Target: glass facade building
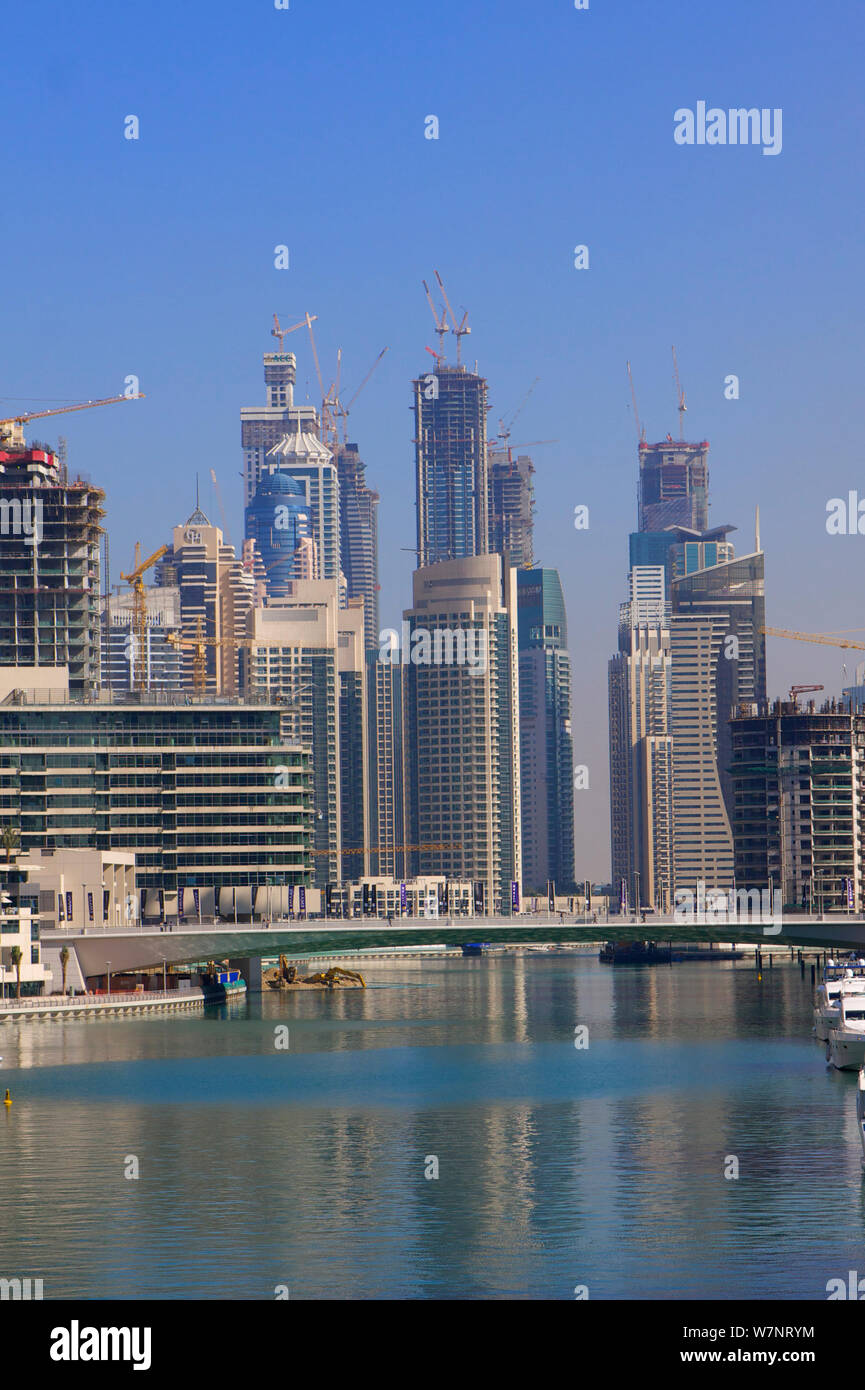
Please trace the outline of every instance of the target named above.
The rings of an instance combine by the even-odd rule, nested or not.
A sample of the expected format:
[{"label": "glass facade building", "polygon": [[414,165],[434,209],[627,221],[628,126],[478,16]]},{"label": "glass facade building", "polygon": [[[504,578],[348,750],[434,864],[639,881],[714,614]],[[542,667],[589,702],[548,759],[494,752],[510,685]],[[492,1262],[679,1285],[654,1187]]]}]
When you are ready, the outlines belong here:
[{"label": "glass facade building", "polygon": [[251,885],[311,883],[312,802],[310,753],[287,735],[284,712],[274,704],[194,701],[191,696],[156,696],[133,703],[17,704],[0,707],[0,818],[20,828],[21,849],[39,851],[66,848],[134,851],[141,888],[175,893],[179,887],[247,887]]}]

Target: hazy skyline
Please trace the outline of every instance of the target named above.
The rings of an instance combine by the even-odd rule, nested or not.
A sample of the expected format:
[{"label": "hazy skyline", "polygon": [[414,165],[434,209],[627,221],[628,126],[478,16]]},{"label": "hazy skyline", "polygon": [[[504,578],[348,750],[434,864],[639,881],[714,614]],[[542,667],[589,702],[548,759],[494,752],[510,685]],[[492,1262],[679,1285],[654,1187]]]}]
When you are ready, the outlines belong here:
[{"label": "hazy skyline", "polygon": [[[0,353],[0,414],[115,394],[134,373],[146,400],[33,424],[28,438],[68,439],[69,466],[106,489],[113,583],[139,538],[149,554],[193,508],[198,471],[203,509],[221,525],[208,474],[217,471],[235,544],[243,534],[239,408],[264,401],[261,366],[275,309],[286,325],[312,312],[326,386],[342,345],[347,399],[383,347],[390,349],[352,412],[350,430],[379,494],[381,626],[397,627],[410,602],[415,522],[410,380],[432,364],[423,346],[437,343],[420,281],[440,269],[454,309],[470,311],[463,357],[489,380],[491,435],[539,377],[512,441],[558,440],[530,450],[535,462],[535,563],[561,571],[573,666],[574,762],[590,767],[590,788],[575,795],[578,877],[609,872],[606,661],[615,648],[617,605],[626,598],[627,533],[636,527],[637,441],[624,363],[630,358],[648,440],[679,433],[669,345],[675,343],[688,404],[685,437],[710,440],[710,524],[732,523],[737,554],[749,552],[759,503],[769,624],[814,632],[861,627],[864,538],[826,534],[827,502],[865,484],[855,429],[860,426],[861,174],[863,16],[851,3],[728,4],[711,16],[683,3],[559,3],[441,4],[429,13],[294,0],[290,9],[193,0],[180,10],[160,0],[142,9],[100,3],[15,12],[4,17],[5,83],[2,136],[6,210],[1,236],[6,330]],[[709,106],[783,110],[783,149],[770,159],[755,147],[681,146],[674,140],[676,110]],[[768,639],[768,689],[775,696],[795,681],[823,681],[834,695],[857,653]],[[320,398],[307,336],[298,331],[285,341],[298,355],[297,403]],[[573,529],[574,506],[589,505],[589,531]],[[274,270],[274,247],[288,245],[290,269]],[[589,269],[574,269],[574,246],[589,246]],[[725,400],[724,379],[739,376],[740,400]],[[126,116],[138,116],[140,139],[124,139]],[[425,139],[427,116],[439,118],[439,139]]]}]

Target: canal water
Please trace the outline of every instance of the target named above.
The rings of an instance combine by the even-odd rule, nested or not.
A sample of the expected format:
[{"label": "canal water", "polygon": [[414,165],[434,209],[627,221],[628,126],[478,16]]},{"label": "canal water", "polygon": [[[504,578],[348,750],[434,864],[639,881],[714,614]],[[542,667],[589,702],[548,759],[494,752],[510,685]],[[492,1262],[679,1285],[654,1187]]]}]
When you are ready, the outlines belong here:
[{"label": "canal water", "polygon": [[369,963],[367,990],[266,996],[206,1015],[0,1025],[0,1086],[12,1088],[14,1106],[0,1117],[0,1276],[43,1278],[45,1298],[162,1298],[291,1299],[492,1298],[609,1299],[824,1299],[828,1280],[865,1270],[865,1184],[855,1116],[855,1076],[829,1070],[811,1034],[811,988],[794,963],[779,961],[758,979],[752,963],[612,968],[577,954]]}]

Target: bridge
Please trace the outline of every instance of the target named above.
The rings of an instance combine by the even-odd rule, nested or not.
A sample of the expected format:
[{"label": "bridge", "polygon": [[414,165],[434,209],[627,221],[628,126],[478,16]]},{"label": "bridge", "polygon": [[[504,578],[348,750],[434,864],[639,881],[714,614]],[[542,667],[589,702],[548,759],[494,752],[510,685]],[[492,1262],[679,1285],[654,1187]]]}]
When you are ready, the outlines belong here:
[{"label": "bridge", "polygon": [[490,918],[403,918],[390,922],[373,918],[352,920],[276,921],[269,927],[210,921],[167,928],[57,929],[43,932],[42,943],[52,959],[64,945],[74,952],[84,978],[203,961],[227,959],[246,963],[250,987],[257,987],[255,963],[283,954],[294,958],[326,953],[350,955],[362,950],[392,949],[432,943],[458,947],[469,941],[503,944],[542,942],[565,943],[642,939],[670,942],[784,945],[811,950],[857,950],[865,954],[865,920],[849,915],[782,915],[775,924],[741,920],[735,923],[690,923],[653,914],[643,923],[622,917],[594,923],[548,915],[527,915]]}]

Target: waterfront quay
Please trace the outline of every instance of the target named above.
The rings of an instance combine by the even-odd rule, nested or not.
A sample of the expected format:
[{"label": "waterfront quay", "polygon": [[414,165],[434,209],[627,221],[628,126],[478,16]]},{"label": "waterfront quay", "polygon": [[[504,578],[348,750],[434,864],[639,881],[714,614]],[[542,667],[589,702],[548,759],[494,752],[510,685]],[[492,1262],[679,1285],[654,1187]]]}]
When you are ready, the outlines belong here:
[{"label": "waterfront quay", "polygon": [[0,1000],[0,1022],[24,1022],[37,1019],[58,1020],[71,1017],[131,1016],[149,1013],[184,1012],[205,1007],[205,993],[200,987],[178,990],[150,991],[140,993],[124,992],[67,996],[55,995]]}]

